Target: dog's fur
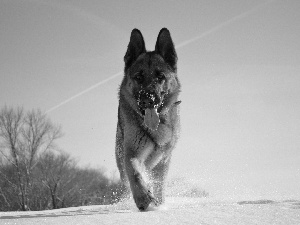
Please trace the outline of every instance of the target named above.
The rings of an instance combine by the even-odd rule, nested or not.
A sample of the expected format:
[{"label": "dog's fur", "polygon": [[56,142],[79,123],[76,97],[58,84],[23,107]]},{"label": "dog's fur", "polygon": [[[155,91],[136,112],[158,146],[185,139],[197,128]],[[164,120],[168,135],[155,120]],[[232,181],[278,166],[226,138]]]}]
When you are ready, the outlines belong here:
[{"label": "dog's fur", "polygon": [[[146,210],[150,204],[159,205],[164,202],[164,183],[167,174],[172,152],[179,136],[179,104],[178,97],[180,90],[180,84],[177,75],[177,55],[168,29],[163,28],[159,33],[154,51],[146,51],[144,40],[141,32],[137,29],[132,30],[129,44],[124,59],[125,63],[124,76],[119,92],[119,98],[118,119],[116,139],[116,156],[117,164],[122,182],[128,186],[129,182],[135,203],[140,210]],[[159,121],[157,128],[149,128],[145,122],[145,110],[157,110]]]}]

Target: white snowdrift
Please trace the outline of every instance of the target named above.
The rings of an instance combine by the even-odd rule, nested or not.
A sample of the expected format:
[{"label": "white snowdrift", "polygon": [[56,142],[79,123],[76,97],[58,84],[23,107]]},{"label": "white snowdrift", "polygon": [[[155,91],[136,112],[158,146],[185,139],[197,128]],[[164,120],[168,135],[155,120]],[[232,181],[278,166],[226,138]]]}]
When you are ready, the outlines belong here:
[{"label": "white snowdrift", "polygon": [[126,200],[115,205],[101,206],[92,206],[78,207],[54,210],[42,211],[20,212],[0,212],[0,225],[18,224],[27,225],[55,224],[74,225],[78,224],[83,225],[104,224],[126,224],[130,225],[139,224],[145,225],[150,224],[181,224],[231,224],[229,225],[238,224],[264,224],[268,225],[273,224],[291,224],[300,225],[300,201],[295,200],[281,201],[262,200],[254,201],[243,201],[237,202],[219,201],[207,198],[189,198],[176,197],[172,198],[167,198],[166,204],[158,209],[153,209],[153,211],[139,212],[135,207],[132,199]]}]

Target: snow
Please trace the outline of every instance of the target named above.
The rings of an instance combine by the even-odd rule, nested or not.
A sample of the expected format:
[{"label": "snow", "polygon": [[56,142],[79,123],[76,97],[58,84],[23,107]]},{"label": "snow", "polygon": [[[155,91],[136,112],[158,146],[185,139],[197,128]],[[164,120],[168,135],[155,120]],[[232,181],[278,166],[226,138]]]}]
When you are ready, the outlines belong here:
[{"label": "snow", "polygon": [[263,200],[227,201],[208,198],[195,198],[173,197],[166,198],[166,204],[156,209],[154,208],[146,212],[139,212],[136,208],[131,198],[114,205],[87,206],[61,209],[44,211],[18,212],[0,212],[0,225],[20,224],[25,225],[55,224],[76,225],[76,224],[85,225],[102,224],[100,225],[121,224],[129,225],[140,224],[144,225],[151,224],[204,224],[228,224],[232,225],[237,224],[264,224],[268,225],[273,224],[295,224],[300,225],[300,201],[296,200],[275,201],[269,200]]}]

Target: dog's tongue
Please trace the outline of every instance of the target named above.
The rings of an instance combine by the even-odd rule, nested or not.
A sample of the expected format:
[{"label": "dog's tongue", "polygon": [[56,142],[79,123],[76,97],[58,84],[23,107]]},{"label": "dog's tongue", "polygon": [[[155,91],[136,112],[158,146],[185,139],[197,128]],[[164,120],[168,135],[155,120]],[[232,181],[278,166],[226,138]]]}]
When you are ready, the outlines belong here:
[{"label": "dog's tongue", "polygon": [[144,122],[146,126],[152,130],[156,130],[160,122],[158,112],[157,114],[157,109],[155,108],[151,109],[146,109],[145,111]]}]

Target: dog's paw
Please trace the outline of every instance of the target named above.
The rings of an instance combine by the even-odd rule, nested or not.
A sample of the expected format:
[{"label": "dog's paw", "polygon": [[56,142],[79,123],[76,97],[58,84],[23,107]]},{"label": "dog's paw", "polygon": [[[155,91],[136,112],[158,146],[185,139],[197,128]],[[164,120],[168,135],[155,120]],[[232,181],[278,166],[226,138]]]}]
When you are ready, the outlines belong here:
[{"label": "dog's paw", "polygon": [[151,203],[155,205],[156,206],[160,205],[159,204],[158,202],[153,195],[149,189],[146,193],[137,199],[137,206],[140,211],[146,211]]}]

